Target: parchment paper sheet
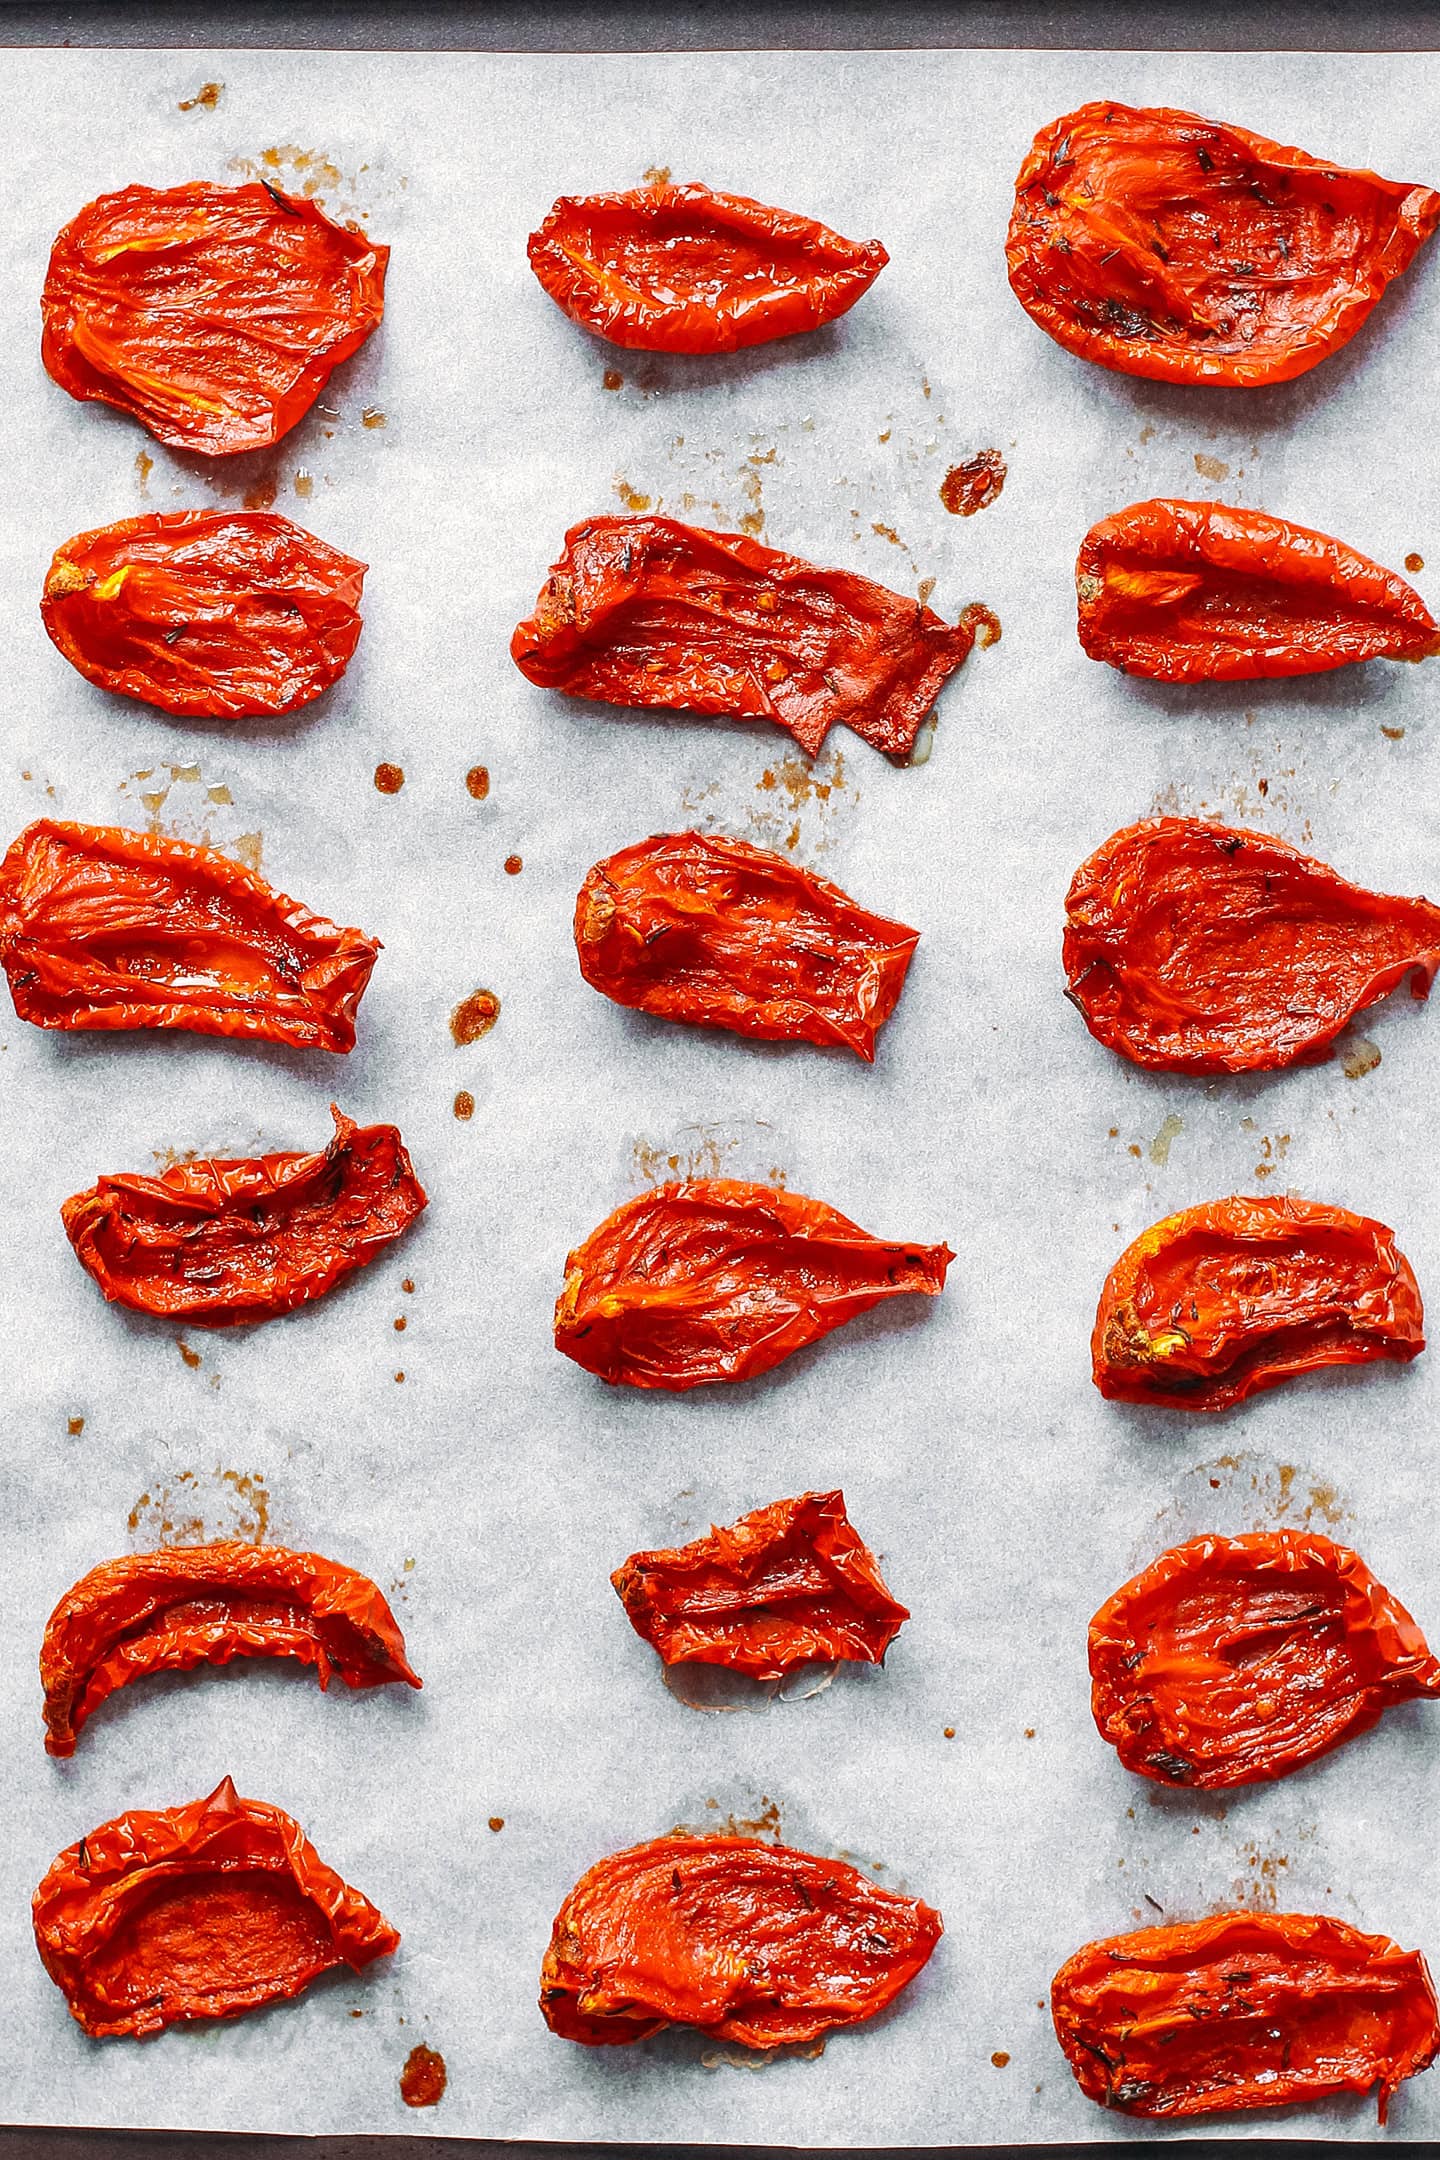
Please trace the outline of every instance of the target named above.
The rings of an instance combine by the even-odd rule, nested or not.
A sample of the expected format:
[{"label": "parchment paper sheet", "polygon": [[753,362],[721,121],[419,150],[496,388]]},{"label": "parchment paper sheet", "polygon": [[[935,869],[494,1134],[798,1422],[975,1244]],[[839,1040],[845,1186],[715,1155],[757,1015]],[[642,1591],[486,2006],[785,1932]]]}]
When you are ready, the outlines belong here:
[{"label": "parchment paper sheet", "polygon": [[[0,169],[0,364],[9,475],[0,527],[4,839],[39,813],[147,825],[259,856],[273,883],[385,942],[348,1060],[191,1039],[44,1035],[3,1016],[0,1295],[9,1344],[0,1490],[0,1925],[2,2112],[15,2121],[817,2144],[1079,2139],[1136,2134],[1075,2090],[1041,2007],[1054,1969],[1085,1938],[1234,1903],[1326,1910],[1440,1955],[1435,1713],[1416,1706],[1282,1786],[1218,1800],[1155,1792],[1123,1771],[1090,1725],[1084,1629],[1100,1599],[1167,1544],[1201,1529],[1307,1522],[1353,1543],[1432,1631],[1440,1630],[1432,1471],[1439,1364],[1316,1377],[1220,1421],[1106,1406],[1089,1384],[1087,1338],[1102,1277],[1123,1244],[1161,1213],[1233,1190],[1295,1190],[1379,1215],[1440,1297],[1433,1118],[1440,1015],[1394,998],[1343,1064],[1250,1081],[1146,1077],[1098,1048],[1059,993],[1061,900],[1074,866],[1115,828],[1159,806],[1207,812],[1289,838],[1379,889],[1440,887],[1434,674],[1380,663],[1297,684],[1167,692],[1091,665],[1074,639],[1071,564],[1091,520],[1144,494],[1218,495],[1318,524],[1391,564],[1440,550],[1434,395],[1440,261],[1431,249],[1344,353],[1294,386],[1243,395],[1155,387],[1090,368],[1048,342],[1008,294],[1002,246],[1014,173],[1036,127],[1091,96],[1190,106],[1403,178],[1435,179],[1440,60],[1044,54],[566,58],[7,52]],[[943,613],[984,598],[1006,627],[946,690],[933,757],[902,772],[838,733],[809,775],[779,731],[583,707],[525,684],[506,650],[571,522],[640,499],[913,589],[929,577]],[[250,160],[393,243],[386,325],[275,455],[216,463],[171,456],[118,414],[70,402],[40,370],[37,302],[51,237],[89,197],[127,182],[239,176]],[[586,1864],[669,1825],[736,1817],[863,1863],[942,1907],[949,1933],[891,2015],[808,2059],[766,2063],[686,2036],[591,2052],[552,2039],[534,2004],[552,1914]],[[192,1799],[225,1775],[286,1809],[404,1933],[394,1962],[249,2019],[133,2044],[85,2040],[34,1957],[27,1903],[55,1851],[119,1810]],[[944,1300],[853,1327],[754,1385],[676,1397],[607,1390],[552,1351],[549,1319],[568,1247],[669,1162],[789,1180],[877,1230],[958,1248]],[[270,484],[280,507],[372,565],[358,659],[323,704],[283,725],[181,725],[90,688],[48,646],[35,605],[52,548],[69,534],[142,509],[231,502]],[[577,977],[568,919],[584,869],[621,843],[698,821],[793,851],[925,935],[878,1063],[651,1024],[599,1000]],[[401,1125],[433,1203],[410,1240],[317,1309],[249,1332],[183,1335],[106,1307],[67,1249],[57,1206],[103,1171],[322,1142],[330,1098]],[[392,1592],[426,1690],[356,1698],[253,1663],[122,1693],[62,1766],[43,1755],[35,1655],[52,1602],[93,1563],[135,1545],[209,1533],[282,1538],[363,1567]],[[524,239],[557,193],[633,184],[659,164],[885,238],[892,265],[839,327],[725,362],[635,358],[599,346],[554,310],[527,270]],[[883,1673],[847,1672],[812,1699],[704,1714],[672,1696],[606,1580],[619,1559],[786,1493],[835,1483],[913,1614]],[[1002,499],[963,523],[938,501],[946,467],[987,446],[1010,462]],[[1236,2133],[1376,2135],[1361,2103],[1235,2124]],[[444,2053],[450,2088],[436,2111],[406,2109],[397,2076],[416,2040]],[[1440,2136],[1440,2075],[1396,2100],[1392,2139]],[[449,1010],[481,985],[503,1001],[493,1033],[457,1050]],[[372,785],[379,760],[405,768],[398,796]]]}]

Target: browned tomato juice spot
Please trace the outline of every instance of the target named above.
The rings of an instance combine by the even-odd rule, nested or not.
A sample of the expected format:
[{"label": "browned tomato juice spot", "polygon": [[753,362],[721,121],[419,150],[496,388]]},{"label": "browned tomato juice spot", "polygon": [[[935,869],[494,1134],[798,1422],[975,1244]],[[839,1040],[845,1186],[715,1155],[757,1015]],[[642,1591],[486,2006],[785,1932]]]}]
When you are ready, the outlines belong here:
[{"label": "browned tomato juice spot", "polygon": [[406,2105],[415,2108],[436,2106],[444,2094],[448,2083],[446,2066],[443,2056],[422,2042],[411,2049],[401,2072],[400,2089],[402,2099]]},{"label": "browned tomato juice spot", "polygon": [[1007,475],[1006,461],[998,451],[991,449],[981,451],[948,470],[940,487],[940,499],[945,509],[953,514],[969,517],[998,499]]}]

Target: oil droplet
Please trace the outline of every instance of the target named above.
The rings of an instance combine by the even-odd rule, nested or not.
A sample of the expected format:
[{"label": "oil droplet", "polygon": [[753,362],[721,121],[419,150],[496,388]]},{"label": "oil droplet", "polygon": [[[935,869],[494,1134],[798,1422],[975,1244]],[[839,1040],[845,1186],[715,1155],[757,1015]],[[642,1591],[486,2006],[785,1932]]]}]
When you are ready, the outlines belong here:
[{"label": "oil droplet", "polygon": [[397,1370],[394,1375],[395,1383],[403,1383],[406,1377],[403,1370]]},{"label": "oil droplet", "polygon": [[314,482],[312,474],[306,468],[301,468],[296,471],[293,484],[295,494],[302,499],[308,499],[313,493]]},{"label": "oil droplet", "polygon": [[605,390],[613,392],[619,390],[623,387],[624,379],[620,371],[614,368],[607,368],[604,372],[602,379],[602,385]]},{"label": "oil droplet", "polygon": [[83,1415],[69,1416],[67,1428],[70,1437],[77,1437],[84,1431],[85,1419]]},{"label": "oil droplet", "polygon": [[1165,1117],[1159,1130],[1149,1144],[1149,1158],[1151,1163],[1162,1167],[1167,1166],[1173,1142],[1184,1129],[1182,1120],[1172,1112]]},{"label": "oil droplet", "polygon": [[400,2076],[400,2095],[406,2105],[415,2108],[436,2106],[446,2090],[447,2073],[443,2055],[421,2043],[411,2049]]},{"label": "oil droplet", "polygon": [[143,448],[135,455],[134,466],[139,494],[144,498],[148,498],[149,491],[148,486],[149,477],[154,468],[154,459]]},{"label": "oil droplet", "polygon": [[475,1109],[475,1101],[472,1093],[467,1090],[459,1090],[455,1096],[453,1104],[453,1114],[459,1121],[468,1121],[473,1117]]},{"label": "oil droplet", "polygon": [[457,1046],[465,1046],[474,1042],[489,1032],[499,1015],[501,1002],[494,993],[484,989],[478,989],[455,1006],[450,1018],[450,1030]]},{"label": "oil droplet", "polygon": [[406,1316],[402,1315],[396,1317],[393,1323],[393,1326],[396,1332],[404,1332],[407,1326],[407,1321]]},{"label": "oil droplet", "polygon": [[1007,474],[1006,462],[998,450],[988,449],[979,452],[950,469],[941,483],[939,493],[943,507],[953,514],[970,517],[997,499],[1003,488]]},{"label": "oil droplet", "polygon": [[503,867],[506,873],[513,876],[519,874],[523,868],[523,858],[518,854],[512,854],[506,857]]},{"label": "oil droplet", "polygon": [[613,485],[614,491],[627,510],[637,514],[649,511],[652,507],[652,497],[637,490],[621,475],[616,474]]},{"label": "oil droplet", "polygon": [[1404,568],[1412,574],[1418,573],[1424,570],[1425,564],[1424,558],[1420,553],[1412,551],[1404,557]]},{"label": "oil droplet", "polygon": [[368,429],[383,429],[387,424],[387,416],[382,409],[368,405],[362,411],[361,418],[363,426]]},{"label": "oil droplet", "polygon": [[402,1280],[402,1291],[407,1294],[413,1294],[415,1288],[415,1284],[413,1279],[407,1277]]},{"label": "oil droplet", "polygon": [[492,1816],[488,1821],[488,1825],[491,1831],[497,1833],[504,1828],[505,1818],[498,1816]]},{"label": "oil droplet", "polygon": [[948,1726],[943,1729],[943,1736],[947,1739],[953,1739],[956,1735],[956,1729],[952,1726]]},{"label": "oil droplet", "polygon": [[178,109],[184,113],[199,108],[213,110],[219,103],[224,87],[223,82],[213,81],[204,83],[192,97],[178,101]]},{"label": "oil droplet", "polygon": [[993,2066],[1000,2068],[1007,2067],[1011,2059],[1009,2053],[1003,2050],[996,2050],[991,2055],[990,2059]]},{"label": "oil droplet", "polygon": [[466,776],[466,789],[473,800],[482,801],[488,797],[490,786],[490,778],[487,767],[477,764],[469,770]]},{"label": "oil droplet", "polygon": [[392,795],[397,794],[404,785],[405,776],[402,768],[390,762],[381,762],[374,770],[374,785],[381,794]]}]

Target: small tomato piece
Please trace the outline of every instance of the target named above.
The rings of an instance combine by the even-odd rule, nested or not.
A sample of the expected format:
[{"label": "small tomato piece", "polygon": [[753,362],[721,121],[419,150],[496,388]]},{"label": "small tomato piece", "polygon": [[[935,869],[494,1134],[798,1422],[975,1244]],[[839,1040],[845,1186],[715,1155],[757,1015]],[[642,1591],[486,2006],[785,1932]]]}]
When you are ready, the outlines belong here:
[{"label": "small tomato piece", "polygon": [[18,1017],[44,1028],[118,1030],[161,1027],[347,1052],[354,1046],[356,1012],[381,945],[356,929],[340,928],[273,889],[261,878],[215,850],[147,833],[39,819],[17,838],[0,864],[0,956]]},{"label": "small tomato piece", "polygon": [[332,1105],[336,1133],[323,1151],[272,1154],[258,1159],[203,1159],[173,1165],[159,1176],[112,1174],[61,1204],[64,1227],[76,1255],[109,1300],[135,1310],[210,1326],[253,1324],[324,1296],[355,1269],[368,1265],[409,1228],[427,1202],[397,1128],[385,1124],[362,1128]]},{"label": "small tomato piece", "polygon": [[972,606],[950,627],[925,606],[847,571],[824,569],[742,536],[712,532],[660,516],[599,517],[570,529],[531,618],[516,627],[511,656],[530,682],[600,702],[768,720],[786,729],[812,757],[833,724],[844,724],[887,755],[906,757],[945,680],[967,658],[979,630],[983,644],[995,642],[999,624],[987,608]]},{"label": "small tomato piece", "polygon": [[694,1662],[728,1667],[759,1681],[780,1680],[799,1664],[835,1659],[878,1664],[910,1613],[891,1596],[880,1574],[879,1563],[849,1522],[842,1492],[814,1492],[769,1504],[680,1548],[633,1553],[610,1578],[633,1626],[667,1664]]},{"label": "small tomato piece", "polygon": [[342,676],[359,640],[361,590],[366,567],[277,514],[254,511],[185,511],[132,518],[72,538],[57,551],[47,576],[40,612],[51,641],[79,673],[99,686],[181,716],[228,718],[291,712],[311,702]]},{"label": "small tomato piece", "polygon": [[1341,1028],[1411,975],[1414,996],[1425,998],[1440,962],[1440,909],[1426,900],[1377,894],[1343,880],[1331,867],[1268,835],[1198,819],[1162,817],[1143,821],[1113,834],[1077,871],[1068,892],[1064,953],[1067,993],[1097,1040],[1144,1067],[1205,1073],[1263,1070],[1327,1060]]},{"label": "small tomato piece", "polygon": [[880,242],[853,243],[812,219],[697,184],[663,182],[637,190],[559,199],[528,242],[529,262],[544,290],[570,318],[620,347],[685,354],[718,354],[814,329],[844,314],[865,293],[889,259]]},{"label": "small tomato piece", "polygon": [[1226,1788],[1283,1776],[1370,1727],[1389,1705],[1440,1694],[1440,1669],[1415,1621],[1355,1553],[1318,1534],[1284,1530],[1233,1537],[1203,1535],[1165,1553],[1107,1600],[1089,1624],[1089,1655],[1094,1723],[1128,1769],[1161,1783],[1203,1789]]},{"label": "small tomato piece", "polygon": [[557,1914],[541,1975],[541,2009],[553,2033],[589,2045],[629,2045],[675,2022],[761,2050],[803,2042],[874,2016],[898,1995],[925,1965],[943,1931],[940,1914],[921,1902],[881,1888],[845,1863],[758,1841],[675,1834],[612,1855],[586,1871]]},{"label": "small tomato piece", "polygon": [[1050,2002],[1056,2035],[1082,2091],[1100,2104],[1138,2115],[1168,2117],[1307,2102],[1340,2093],[1363,2093],[1377,2086],[1380,2121],[1398,2084],[1428,2066],[1440,2045],[1435,1993],[1424,1957],[1328,1916],[1250,1911],[1225,1913],[1196,1923],[1146,1929],[1085,1945],[1055,1974]]},{"label": "small tomato piece", "polygon": [[1091,1345],[1094,1383],[1108,1398],[1203,1411],[1223,1410],[1297,1375],[1332,1365],[1415,1358],[1424,1348],[1423,1305],[1413,1272],[1384,1225],[1346,1210],[1287,1196],[1251,1198],[1233,1196],[1174,1214],[1148,1229],[1126,1249],[1108,1275],[1099,1304]]},{"label": "small tomato piece", "polygon": [[1102,366],[1153,380],[1243,387],[1282,382],[1303,374],[1349,341],[1440,221],[1440,192],[1333,165],[1238,127],[1167,108],[1138,109],[1103,100],[1084,106],[1041,129],[1019,172],[1007,244],[1010,285],[1027,313],[1065,349]]},{"label": "small tomato piece", "polygon": [[1258,511],[1211,503],[1156,499],[1131,505],[1094,525],[1081,547],[1076,572],[1079,641],[1091,658],[1138,676],[1170,682],[1265,680],[1315,673],[1378,657],[1415,662],[1440,650],[1440,628],[1413,587],[1338,540]]},{"label": "small tomato piece", "polygon": [[902,1295],[939,1295],[952,1254],[947,1246],[906,1245],[876,1239],[826,1204],[788,1191],[738,1180],[698,1179],[659,1186],[616,1209],[567,1259],[565,1283],[554,1314],[556,1348],[611,1384],[682,1391],[704,1384],[753,1378],[884,1300]]},{"label": "small tomato piece", "polygon": [[295,1820],[274,1806],[240,1797],[228,1776],[209,1798],[162,1811],[133,1810],[101,1825],[56,1857],[34,1896],[32,1922],[41,1959],[83,2030],[93,2038],[146,2037],[176,2023],[234,2016],[301,1993],[322,1973],[344,1963],[357,1972],[398,1947],[400,1937],[370,1902],[322,1862]]},{"label": "small tomato piece", "polygon": [[725,1028],[757,1039],[794,1039],[847,1047],[872,1062],[878,1030],[895,1006],[920,933],[861,908],[838,887],[787,859],[735,840],[691,832],[654,837],[611,855],[588,872],[577,899],[573,933],[584,979],[615,1002],[669,1019]]},{"label": "small tomato piece", "polygon": [[314,1667],[322,1691],[335,1673],[353,1690],[400,1682],[420,1688],[393,1613],[377,1585],[356,1571],[313,1553],[232,1541],[123,1556],[97,1565],[68,1590],[47,1621],[40,1657],[47,1753],[68,1758],[88,1717],[116,1690],[156,1672],[188,1671],[201,1664],[222,1665],[237,1657],[285,1657]]},{"label": "small tomato piece", "polygon": [[388,248],[328,218],[313,201],[257,182],[230,188],[194,181],[164,190],[135,185],[88,203],[54,242],[42,298],[42,360],[51,377],[76,400],[99,400],[131,414],[168,447],[214,457],[264,448],[278,441],[309,409],[337,365],[355,351],[381,322]]}]

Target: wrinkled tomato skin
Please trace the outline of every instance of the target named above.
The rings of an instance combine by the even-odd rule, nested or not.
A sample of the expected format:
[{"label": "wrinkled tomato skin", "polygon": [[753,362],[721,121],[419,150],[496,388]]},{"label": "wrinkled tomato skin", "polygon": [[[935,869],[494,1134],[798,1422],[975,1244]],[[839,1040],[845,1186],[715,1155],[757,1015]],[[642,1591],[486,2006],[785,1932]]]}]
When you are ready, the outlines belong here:
[{"label": "wrinkled tomato skin", "polygon": [[141,1676],[228,1663],[234,1657],[286,1657],[313,1666],[322,1691],[336,1673],[353,1690],[395,1683],[422,1686],[406,1659],[404,1638],[379,1587],[358,1572],[314,1553],[230,1541],[129,1555],[99,1564],[68,1590],[47,1621],[40,1657],[47,1753],[69,1758],[89,1717],[113,1693]]},{"label": "wrinkled tomato skin", "polygon": [[39,820],[19,835],[0,864],[0,955],[18,1017],[42,1028],[120,1030],[155,1027],[283,1042],[295,1047],[349,1052],[355,1041],[355,1014],[380,948],[379,942],[317,916],[234,861],[208,848],[148,833]]},{"label": "wrinkled tomato skin", "polygon": [[1392,182],[1366,171],[1345,171],[1243,129],[1172,109],[1137,109],[1097,101],[1042,128],[1019,173],[1007,245],[1010,285],[1029,316],[1066,350],[1109,369],[1156,380],[1243,388],[1283,382],[1305,373],[1349,341],[1440,221],[1440,194],[1429,188]]},{"label": "wrinkled tomato skin", "polygon": [[895,1007],[920,933],[862,909],[835,885],[787,859],[736,840],[692,832],[654,837],[614,854],[590,869],[577,900],[573,934],[584,980],[617,1003],[667,1019],[722,1028],[757,1039],[794,1040],[848,1048],[871,1063],[879,1029]]},{"label": "wrinkled tomato skin", "polygon": [[1205,1535],[1164,1553],[1108,1599],[1089,1624],[1089,1655],[1094,1723],[1128,1769],[1164,1785],[1220,1790],[1280,1778],[1369,1728],[1389,1705],[1440,1694],[1440,1668],[1413,1618],[1353,1552],[1315,1533],[1285,1530],[1232,1537]]},{"label": "wrinkled tomato skin", "polygon": [[808,756],[816,755],[832,725],[843,724],[887,755],[904,759],[946,679],[967,657],[979,632],[983,644],[995,643],[1000,627],[991,612],[976,603],[949,627],[929,608],[847,571],[824,569],[742,536],[706,531],[661,516],[599,517],[570,529],[531,617],[516,627],[511,656],[528,681],[569,695],[611,704],[767,720],[787,730]]},{"label": "wrinkled tomato skin", "polygon": [[809,1493],[765,1506],[680,1548],[633,1553],[610,1578],[633,1626],[667,1664],[690,1662],[724,1666],[762,1682],[782,1679],[798,1665],[828,1659],[883,1664],[886,1651],[910,1613],[887,1590],[876,1559],[849,1522],[842,1493]]},{"label": "wrinkled tomato skin", "polygon": [[1106,1278],[1091,1344],[1094,1383],[1107,1398],[1194,1411],[1221,1411],[1299,1374],[1338,1364],[1414,1359],[1425,1347],[1423,1306],[1412,1268],[1396,1249],[1393,1231],[1367,1217],[1293,1196],[1233,1197],[1180,1212],[1152,1226],[1128,1247]]},{"label": "wrinkled tomato skin", "polygon": [[229,188],[196,181],[162,191],[135,185],[91,202],[61,231],[54,244],[42,298],[44,366],[74,399],[100,401],[129,413],[167,447],[220,457],[271,446],[287,433],[311,406],[337,365],[354,353],[381,321],[388,248],[328,218],[313,201],[256,183]]},{"label": "wrinkled tomato skin", "polygon": [[342,676],[357,645],[362,625],[359,606],[366,567],[276,514],[244,510],[161,513],[121,521],[66,541],[52,560],[40,609],[46,632],[62,655],[90,682],[179,716],[217,718],[288,714],[310,703]]},{"label": "wrinkled tomato skin", "polygon": [[720,354],[815,329],[845,313],[867,291],[889,259],[880,242],[853,243],[811,219],[696,184],[664,183],[637,190],[558,200],[527,245],[531,266],[545,291],[571,319],[621,348],[694,355]]},{"label": "wrinkled tomato skin", "polygon": [[1380,2121],[1397,2086],[1429,2065],[1440,2043],[1434,1990],[1424,1957],[1330,1917],[1240,1910],[1189,1924],[1151,1928],[1085,1945],[1056,1973],[1050,2003],[1056,2035],[1082,2091],[1102,2105],[1140,2116],[1172,2117],[1291,2104],[1377,2088]]},{"label": "wrinkled tomato skin", "polygon": [[400,1937],[369,1901],[325,1865],[291,1816],[266,1803],[240,1797],[228,1777],[208,1798],[168,1810],[133,1810],[101,1825],[57,1857],[34,1895],[33,1926],[40,1957],[83,2030],[93,2038],[148,2037],[175,2023],[232,2017],[299,1994],[322,1973],[344,1963],[356,1971],[398,1948]]},{"label": "wrinkled tomato skin", "polygon": [[324,1296],[355,1269],[368,1265],[409,1228],[428,1201],[396,1127],[360,1127],[332,1106],[336,1132],[324,1151],[270,1155],[259,1159],[201,1160],[173,1165],[159,1176],[115,1174],[61,1204],[65,1231],[78,1258],[108,1299],[134,1310],[208,1326],[252,1325]]},{"label": "wrinkled tomato skin", "polygon": [[1211,1073],[1270,1070],[1328,1060],[1341,1028],[1409,976],[1414,997],[1425,998],[1440,962],[1440,909],[1428,901],[1374,893],[1345,881],[1327,865],[1268,835],[1198,819],[1161,817],[1116,832],[1077,870],[1067,895],[1063,961],[1069,997],[1098,1041],[1140,1065],[1159,1070]]},{"label": "wrinkled tomato skin", "polygon": [[565,1283],[555,1311],[555,1347],[606,1382],[674,1391],[754,1377],[885,1299],[902,1295],[939,1295],[952,1254],[947,1246],[906,1245],[875,1239],[828,1205],[788,1191],[738,1180],[697,1179],[659,1186],[615,1210],[567,1259]]},{"label": "wrinkled tomato skin", "polygon": [[1158,499],[1131,505],[1093,526],[1081,547],[1076,570],[1079,638],[1087,655],[1133,675],[1174,683],[1282,678],[1321,672],[1379,657],[1416,662],[1440,648],[1440,630],[1415,589],[1341,541],[1261,512],[1214,503]]},{"label": "wrinkled tomato skin", "polygon": [[879,1888],[850,1865],[759,1841],[674,1834],[613,1855],[587,1870],[566,1898],[556,1918],[541,1977],[541,2011],[555,2034],[588,2045],[629,2045],[674,2022],[758,2050],[811,2041],[836,2027],[864,2022],[889,2004],[926,1964],[943,1931],[940,1915],[922,1902]]}]

